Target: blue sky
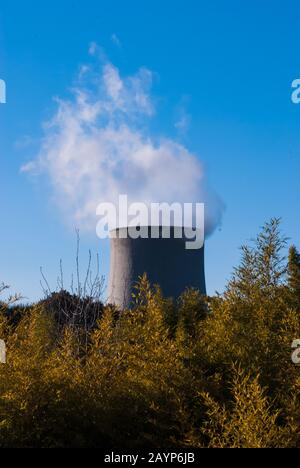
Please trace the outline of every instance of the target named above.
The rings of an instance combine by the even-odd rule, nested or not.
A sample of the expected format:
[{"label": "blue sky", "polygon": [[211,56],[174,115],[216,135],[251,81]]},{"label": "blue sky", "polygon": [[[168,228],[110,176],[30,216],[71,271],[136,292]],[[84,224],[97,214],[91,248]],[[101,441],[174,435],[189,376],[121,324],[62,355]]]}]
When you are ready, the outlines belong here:
[{"label": "blue sky", "polygon": [[[53,190],[45,177],[33,177],[20,171],[21,167],[36,157],[40,149],[44,123],[52,117],[56,109],[54,95],[65,99],[81,65],[89,62],[88,49],[93,41],[101,46],[110,60],[124,76],[134,75],[141,66],[154,72],[152,92],[156,105],[156,113],[150,124],[151,135],[168,137],[184,145],[204,163],[209,180],[226,205],[222,225],[207,242],[206,271],[209,292],[222,291],[234,265],[239,261],[239,246],[255,235],[263,223],[273,217],[283,217],[283,231],[300,247],[299,219],[300,190],[299,186],[300,162],[300,106],[291,102],[291,82],[300,76],[299,32],[300,6],[296,1],[251,2],[223,1],[206,2],[197,0],[93,1],[54,0],[50,2],[28,1],[1,2],[0,13],[0,77],[7,83],[7,105],[0,105],[0,197],[1,203],[0,226],[0,278],[32,301],[41,296],[39,269],[42,265],[49,281],[54,288],[59,270],[59,259],[63,259],[66,277],[74,269],[75,225],[66,222],[54,199]],[[103,273],[108,274],[108,243],[99,241],[94,232],[81,234],[82,263],[87,261],[87,250],[100,251]],[[188,124],[184,132],[179,131],[175,124],[186,115]]]}]

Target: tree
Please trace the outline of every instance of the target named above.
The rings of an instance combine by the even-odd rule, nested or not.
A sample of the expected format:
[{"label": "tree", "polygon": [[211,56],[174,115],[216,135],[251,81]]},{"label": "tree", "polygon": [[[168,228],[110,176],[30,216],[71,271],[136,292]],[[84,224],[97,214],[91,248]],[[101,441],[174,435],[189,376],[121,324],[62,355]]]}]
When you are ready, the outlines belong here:
[{"label": "tree", "polygon": [[273,218],[263,226],[261,231],[253,242],[253,246],[242,246],[242,256],[241,265],[235,269],[233,277],[228,286],[227,293],[228,297],[246,300],[257,299],[258,296],[263,296],[272,299],[274,294],[278,291],[278,287],[283,281],[286,273],[285,258],[282,252],[286,245],[287,239],[281,235],[280,228],[280,219]]},{"label": "tree", "polygon": [[277,421],[279,416],[279,412],[274,411],[270,404],[266,395],[266,390],[260,387],[259,376],[253,378],[239,367],[233,368],[233,376],[229,386],[231,393],[229,401],[224,404],[218,402],[206,393],[202,393],[200,396],[206,409],[206,419],[199,433],[194,433],[191,438],[194,447],[201,446],[203,439],[206,440],[206,444],[210,448],[266,448],[283,447],[290,437],[284,437],[284,430],[278,426]]},{"label": "tree", "polygon": [[295,246],[292,246],[289,251],[288,264],[288,285],[292,294],[293,305],[300,309],[300,255],[298,251]]}]

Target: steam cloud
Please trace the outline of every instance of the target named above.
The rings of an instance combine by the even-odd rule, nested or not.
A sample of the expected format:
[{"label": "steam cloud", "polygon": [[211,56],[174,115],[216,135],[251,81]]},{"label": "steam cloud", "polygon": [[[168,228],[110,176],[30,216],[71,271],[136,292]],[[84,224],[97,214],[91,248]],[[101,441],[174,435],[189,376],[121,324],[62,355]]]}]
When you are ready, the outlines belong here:
[{"label": "steam cloud", "polygon": [[[206,234],[210,234],[221,221],[223,205],[219,198],[207,183],[201,162],[183,146],[172,139],[162,138],[158,141],[147,132],[147,120],[154,116],[155,108],[151,94],[153,75],[148,69],[142,68],[134,75],[122,78],[118,69],[111,63],[102,59],[96,66],[82,66],[69,100],[57,99],[57,110],[52,120],[45,127],[45,133],[40,152],[36,159],[23,167],[23,171],[47,174],[53,186],[55,198],[77,226],[94,230],[97,222],[96,209],[99,203],[106,202],[116,203],[120,194],[127,194],[129,202],[206,203]],[[93,44],[89,53],[96,55],[97,47]]]}]

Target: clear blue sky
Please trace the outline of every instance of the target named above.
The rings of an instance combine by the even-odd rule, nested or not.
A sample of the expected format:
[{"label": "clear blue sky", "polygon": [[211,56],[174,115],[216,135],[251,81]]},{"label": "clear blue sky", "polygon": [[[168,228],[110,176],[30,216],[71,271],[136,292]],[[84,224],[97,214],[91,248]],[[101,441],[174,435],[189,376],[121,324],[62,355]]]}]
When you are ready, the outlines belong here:
[{"label": "clear blue sky", "polygon": [[[66,224],[54,202],[51,190],[40,178],[33,179],[20,171],[20,167],[36,156],[43,133],[42,125],[55,111],[54,96],[65,97],[80,64],[86,63],[89,44],[94,41],[102,46],[113,63],[126,75],[134,74],[143,65],[156,73],[153,91],[158,101],[158,110],[152,124],[152,131],[180,140],[204,162],[211,182],[227,206],[222,226],[207,242],[206,269],[209,292],[222,291],[234,265],[239,261],[239,246],[255,235],[261,225],[272,217],[282,217],[284,232],[300,247],[299,216],[300,192],[299,184],[300,166],[300,106],[291,103],[291,82],[300,76],[299,32],[300,28],[300,4],[296,1],[259,1],[143,0],[89,0],[13,1],[0,2],[0,77],[7,82],[7,105],[0,105],[0,278],[32,301],[41,295],[39,267],[43,266],[49,282],[54,286],[59,272],[59,259],[63,258],[66,277],[74,267],[75,234]],[[107,274],[108,260],[108,245],[100,243],[95,234],[82,236],[82,257],[87,260],[87,249],[101,250],[103,273]],[[189,130],[183,135],[178,134],[173,124],[183,107],[190,117]],[[114,33],[121,45],[111,39]]]}]

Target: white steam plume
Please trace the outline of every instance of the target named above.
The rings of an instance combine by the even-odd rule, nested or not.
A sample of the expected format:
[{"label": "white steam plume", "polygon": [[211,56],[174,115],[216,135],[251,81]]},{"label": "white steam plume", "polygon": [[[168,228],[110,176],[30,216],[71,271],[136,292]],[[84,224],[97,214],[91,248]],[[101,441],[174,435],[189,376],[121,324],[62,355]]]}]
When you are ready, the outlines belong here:
[{"label": "white steam plume", "polygon": [[145,129],[145,119],[155,115],[155,109],[150,94],[152,82],[152,73],[143,67],[133,76],[122,78],[118,69],[106,60],[98,73],[90,66],[81,67],[76,85],[72,90],[71,100],[57,99],[57,111],[54,117],[45,128],[45,135],[38,158],[23,167],[23,171],[46,173],[50,178],[58,204],[68,213],[77,226],[94,230],[96,226],[96,207],[103,202],[111,202],[116,203],[120,194],[127,194],[129,202],[172,202],[188,203],[203,202],[206,206],[206,234],[210,234],[221,221],[223,205],[219,198],[207,184],[202,165],[197,157],[189,152],[185,147],[170,139],[166,138],[156,141]]}]

